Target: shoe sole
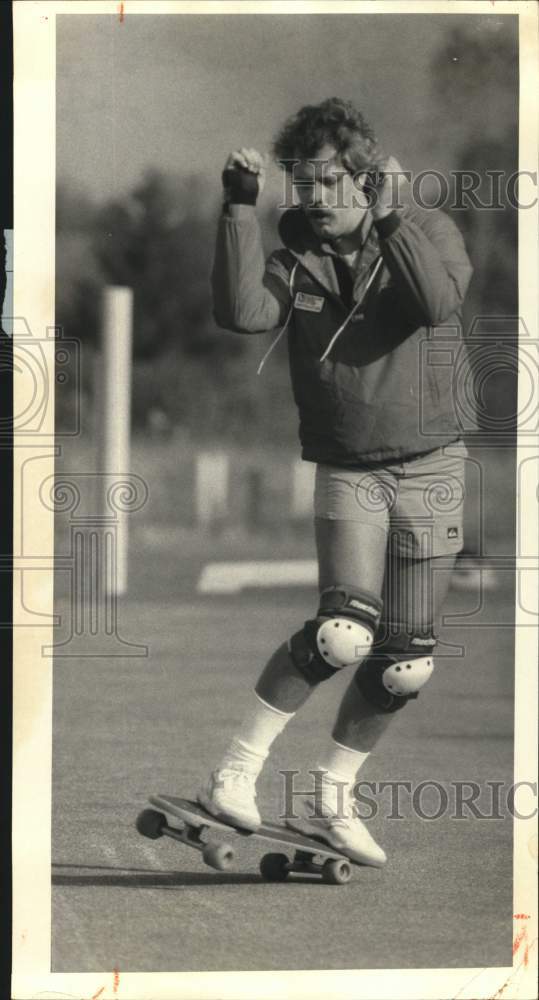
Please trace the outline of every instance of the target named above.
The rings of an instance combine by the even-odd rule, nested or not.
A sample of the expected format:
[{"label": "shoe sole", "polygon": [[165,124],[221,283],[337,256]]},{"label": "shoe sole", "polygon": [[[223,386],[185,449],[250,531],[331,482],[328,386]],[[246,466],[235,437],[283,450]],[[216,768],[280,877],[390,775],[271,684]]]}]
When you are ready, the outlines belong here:
[{"label": "shoe sole", "polygon": [[354,863],[367,866],[378,867],[383,867],[388,859],[384,858],[379,860],[365,855],[361,857],[356,854],[350,854],[339,844],[333,843],[328,837],[324,835],[324,831],[305,820],[302,826],[301,821],[296,825],[287,820],[285,825],[294,832],[305,836],[323,840],[325,844],[334,850],[340,853]]},{"label": "shoe sole", "polygon": [[254,833],[261,827],[262,822],[255,823],[251,821],[240,818],[224,811],[217,810],[212,806],[210,801],[203,796],[197,795],[197,802],[213,817],[217,820],[238,829]]}]

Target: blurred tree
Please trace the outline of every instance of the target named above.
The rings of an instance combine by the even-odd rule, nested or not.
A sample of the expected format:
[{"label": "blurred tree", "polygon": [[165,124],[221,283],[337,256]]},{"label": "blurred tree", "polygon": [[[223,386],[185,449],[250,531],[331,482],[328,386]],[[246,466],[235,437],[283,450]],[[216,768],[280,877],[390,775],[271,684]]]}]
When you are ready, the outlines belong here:
[{"label": "blurred tree", "polygon": [[[133,394],[133,425],[146,429],[159,413],[201,440],[225,435],[238,440],[255,440],[263,434],[280,442],[294,435],[296,424],[286,368],[286,350],[276,351],[261,380],[256,377],[256,366],[267,345],[265,337],[250,338],[229,334],[217,328],[212,316],[210,277],[220,193],[198,177],[173,177],[150,171],[129,195],[97,208],[71,187],[59,187],[57,207],[57,322],[89,348],[99,346],[101,290],[105,283],[130,285],[135,291]],[[266,242],[276,246],[276,214],[270,209],[260,217]],[[91,386],[92,364],[84,364],[87,388]]]},{"label": "blurred tree", "polygon": [[92,241],[97,208],[84,192],[71,182],[60,179],[57,186],[56,203],[56,323],[61,326],[69,337],[76,337],[83,343],[95,344],[98,336],[100,291],[103,281],[101,270],[93,252]]},{"label": "blurred tree", "polygon": [[205,183],[197,176],[173,178],[152,170],[129,197],[106,205],[99,212],[95,226],[95,251],[105,282],[130,285],[135,291],[135,357],[149,359],[171,349],[197,356],[241,353],[241,338],[224,342],[212,319],[211,298],[209,294],[216,212]]},{"label": "blurred tree", "polygon": [[76,185],[72,180],[65,178],[59,178],[57,183],[56,200],[56,226],[57,232],[62,234],[73,233],[90,232],[97,210],[94,202],[83,189]]},{"label": "blurred tree", "polygon": [[[481,19],[481,25],[452,29],[431,64],[433,94],[440,103],[441,129],[433,140],[433,146],[442,143],[448,147],[457,171],[475,172],[481,180],[474,193],[484,206],[492,201],[493,171],[501,172],[499,191],[494,191],[498,207],[474,208],[467,199],[464,207],[456,209],[456,220],[464,232],[475,271],[469,298],[468,312],[503,311],[513,315],[517,309],[517,213],[508,200],[507,181],[518,169],[518,28],[515,17],[493,17]],[[452,178],[452,195],[455,196],[455,184]]]},{"label": "blurred tree", "polygon": [[455,134],[466,140],[479,131],[485,141],[504,134],[508,126],[516,121],[518,116],[518,19],[514,17],[485,16],[480,22],[474,20],[471,26],[460,26],[449,30],[445,41],[432,60],[431,67],[433,93],[441,103],[440,134],[443,141],[451,141]]},{"label": "blurred tree", "polygon": [[[465,236],[475,268],[475,273],[467,308],[469,316],[479,313],[516,315],[518,308],[518,213],[508,198],[507,181],[518,169],[518,139],[515,126],[510,125],[502,137],[489,139],[471,139],[460,151],[458,169],[469,173],[476,172],[481,178],[481,182],[475,193],[483,205],[488,203],[494,193],[499,207],[484,209],[468,207],[459,213],[459,220]],[[499,171],[502,176],[499,187],[489,175],[488,171]]]},{"label": "blurred tree", "polygon": [[[431,64],[433,91],[440,103],[441,130],[433,145],[442,142],[450,147],[456,170],[478,175],[479,181],[474,193],[483,207],[474,207],[467,198],[465,207],[459,207],[456,199],[455,219],[463,231],[474,268],[474,274],[466,301],[464,318],[467,331],[479,317],[508,318],[505,324],[493,323],[498,333],[493,339],[493,345],[503,344],[505,353],[514,354],[514,370],[506,364],[497,372],[489,366],[488,384],[482,386],[483,416],[517,414],[517,362],[514,318],[518,312],[518,214],[509,197],[508,183],[518,169],[518,27],[516,18],[481,18],[481,26],[452,30]],[[499,330],[505,328],[507,336],[500,335]],[[455,196],[454,177],[451,194]],[[475,369],[476,377],[482,373]]]}]

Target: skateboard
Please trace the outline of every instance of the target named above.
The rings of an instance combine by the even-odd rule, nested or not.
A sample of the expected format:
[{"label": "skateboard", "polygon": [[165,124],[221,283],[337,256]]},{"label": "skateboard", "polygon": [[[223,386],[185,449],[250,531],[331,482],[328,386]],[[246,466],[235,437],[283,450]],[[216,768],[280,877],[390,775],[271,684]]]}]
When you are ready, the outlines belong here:
[{"label": "skateboard", "polygon": [[[304,836],[279,824],[264,823],[254,832],[233,826],[212,816],[201,806],[193,801],[166,795],[157,795],[149,797],[149,801],[155,808],[145,809],[137,816],[136,827],[140,834],[151,839],[157,839],[165,835],[201,852],[204,863],[220,872],[231,868],[235,859],[235,849],[224,838],[234,834],[245,839],[257,839],[275,844],[294,852],[291,861],[288,854],[271,852],[264,855],[260,863],[260,872],[264,880],[274,882],[284,881],[290,873],[308,873],[318,875],[323,882],[330,884],[344,884],[350,880],[355,863],[316,837]],[[180,821],[179,825],[170,825],[166,814]],[[206,838],[215,834],[219,835],[216,840]]]}]

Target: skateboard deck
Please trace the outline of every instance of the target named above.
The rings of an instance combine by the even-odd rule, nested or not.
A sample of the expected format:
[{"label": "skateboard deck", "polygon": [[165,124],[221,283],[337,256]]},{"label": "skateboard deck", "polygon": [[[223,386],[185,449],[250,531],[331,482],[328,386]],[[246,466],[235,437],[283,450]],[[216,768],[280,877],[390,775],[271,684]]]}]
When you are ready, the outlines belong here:
[{"label": "skateboard deck", "polygon": [[[293,851],[292,859],[283,853],[270,853],[263,856],[260,863],[260,873],[266,881],[284,881],[290,872],[309,873],[319,875],[325,883],[340,884],[349,881],[355,863],[318,838],[302,835],[282,825],[265,822],[254,832],[237,827],[213,816],[196,802],[168,795],[157,795],[149,797],[149,801],[156,809],[144,809],[137,818],[137,830],[144,836],[154,839],[166,835],[200,851],[205,863],[218,870],[226,870],[232,867],[235,857],[234,847],[222,838],[233,834],[242,839],[254,839],[272,843]],[[180,825],[170,825],[166,814],[180,821]],[[219,835],[219,841],[206,839],[208,832]]]}]

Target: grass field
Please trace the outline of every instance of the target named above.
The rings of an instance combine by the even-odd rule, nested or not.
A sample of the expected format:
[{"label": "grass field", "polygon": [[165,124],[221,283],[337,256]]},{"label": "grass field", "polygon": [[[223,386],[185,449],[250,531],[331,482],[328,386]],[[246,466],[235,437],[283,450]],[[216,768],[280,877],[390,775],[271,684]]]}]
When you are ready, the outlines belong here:
[{"label": "grass field", "polygon": [[[262,449],[221,445],[230,457],[229,509],[227,518],[210,529],[196,522],[194,498],[195,460],[200,447],[177,436],[169,439],[155,441],[134,437],[130,471],[146,482],[148,493],[147,503],[129,517],[130,556],[129,595],[142,600],[165,600],[173,595],[190,597],[205,563],[222,560],[247,559],[314,558],[314,549],[311,518],[290,519],[291,464],[297,457],[297,450],[266,447]],[[475,449],[471,448],[466,470],[465,548],[485,559],[511,558],[514,553],[515,485],[514,452],[508,448]],[[98,456],[90,438],[83,438],[64,444],[57,462],[57,477],[67,479],[97,468]],[[59,514],[56,519],[56,554],[68,552],[71,544],[69,514]],[[249,488],[252,472],[259,476],[256,524],[249,520],[250,497]],[[56,592],[60,597],[67,593],[68,575],[58,573]],[[91,494],[84,499],[90,509],[95,501],[92,492],[97,484],[89,477],[83,487]]]},{"label": "grass field", "polygon": [[[219,599],[196,597],[195,586],[200,569],[209,558],[311,557],[313,544],[308,529],[286,525],[252,534],[233,524],[215,536],[193,528],[174,506],[174,484],[154,472],[163,516],[149,510],[133,516],[129,596],[118,605],[118,630],[124,640],[148,646],[148,656],[57,657],[54,667],[53,877],[53,971],[136,971],[411,968],[507,965],[511,964],[512,905],[512,822],[503,806],[499,819],[450,818],[449,814],[431,821],[414,814],[408,794],[402,798],[402,819],[388,819],[392,804],[386,795],[375,796],[379,813],[368,822],[390,858],[384,870],[357,869],[352,882],[342,887],[325,886],[298,877],[283,885],[264,885],[257,872],[263,845],[241,841],[235,872],[217,873],[205,867],[198,854],[170,840],[148,841],[137,833],[134,823],[148,796],[159,791],[191,796],[214,762],[244,709],[245,699],[266,657],[314,610],[315,590],[241,594]],[[392,730],[362,771],[365,781],[438,781],[452,797],[452,782],[474,780],[482,785],[481,810],[488,813],[488,781],[511,782],[513,762],[513,582],[511,572],[498,572],[496,588],[483,594],[457,589],[450,593],[437,670],[419,699],[395,717]],[[259,786],[262,811],[269,817],[279,816],[283,800],[283,769],[299,768],[298,787],[309,784],[308,772],[329,729],[347,677],[343,676],[320,688],[278,741]],[[509,555],[512,545],[512,473],[498,461],[498,492],[485,497],[488,552]],[[57,598],[59,641],[69,628],[70,610],[60,573]],[[421,801],[424,812],[435,812],[439,799],[435,789],[426,790]],[[473,619],[461,617],[477,606]]]}]

